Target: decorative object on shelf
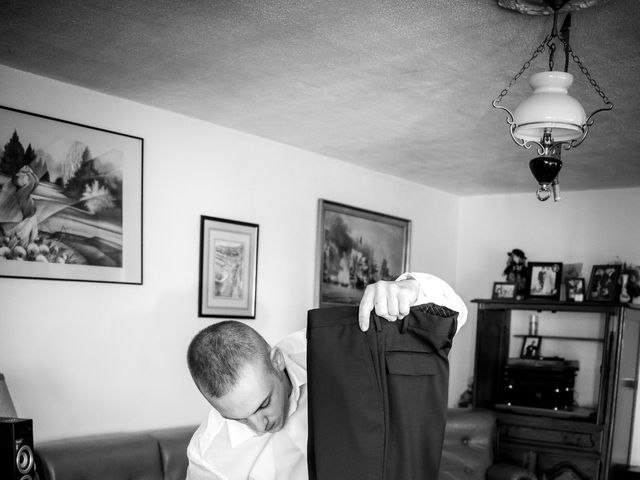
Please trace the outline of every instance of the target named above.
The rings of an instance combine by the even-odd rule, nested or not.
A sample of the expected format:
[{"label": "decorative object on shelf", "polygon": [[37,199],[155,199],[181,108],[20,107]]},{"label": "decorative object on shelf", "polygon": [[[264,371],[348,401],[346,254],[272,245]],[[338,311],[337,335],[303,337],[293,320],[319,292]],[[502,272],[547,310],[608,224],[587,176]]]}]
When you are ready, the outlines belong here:
[{"label": "decorative object on shelf", "polygon": [[510,252],[508,252],[507,266],[503,272],[503,274],[506,278],[507,282],[516,284],[515,294],[515,298],[522,300],[525,297],[527,288],[527,258],[524,252],[521,249],[515,248]]},{"label": "decorative object on shelf", "polygon": [[523,338],[523,340],[520,354],[520,358],[540,358],[540,350],[542,339],[539,335],[528,335]]},{"label": "decorative object on shelf", "polygon": [[631,299],[631,298],[627,290],[627,286],[629,275],[628,273],[622,273],[621,276],[621,293],[620,291],[619,299],[620,303],[628,303]]},{"label": "decorative object on shelf", "polygon": [[142,285],[142,200],[143,178],[143,139],[138,137],[6,107],[0,107],[0,145],[4,146],[0,161],[0,259],[0,276],[23,278],[136,284]]},{"label": "decorative object on shelf", "polygon": [[[561,9],[574,2],[566,0],[543,0],[548,10],[553,11],[553,24],[551,32],[535,50],[531,57],[492,103],[493,107],[507,112],[507,121],[511,138],[518,146],[528,149],[535,145],[539,156],[530,161],[530,168],[539,185],[536,195],[540,201],[545,201],[553,194],[555,202],[560,200],[558,173],[562,167],[561,152],[579,146],[585,139],[594,122],[593,118],[599,112],[612,109],[613,105],[569,44],[569,34],[571,23],[571,12],[565,16],[562,26],[558,30],[558,17]],[[519,78],[539,55],[543,54],[547,48],[549,52],[549,70],[533,74],[530,79],[530,84],[534,91],[532,96],[527,98],[512,112],[506,107],[499,104]],[[584,109],[580,103],[568,94],[567,90],[573,82],[573,75],[568,72],[570,58],[575,62],[604,103],[604,107],[597,109],[587,117]],[[538,14],[536,10],[531,11],[515,7],[527,2],[519,0],[508,2],[498,2],[500,6],[516,9],[520,12]],[[564,71],[554,70],[555,62],[555,54],[558,47],[564,54]]]},{"label": "decorative object on shelf", "polygon": [[316,257],[317,273],[317,297],[319,307],[359,304],[363,291],[366,286],[379,280],[393,280],[403,272],[408,270],[411,229],[411,221],[320,199],[318,208],[317,249]]},{"label": "decorative object on shelf", "polygon": [[514,283],[506,282],[494,282],[493,286],[492,295],[491,299],[511,299],[515,298],[516,294],[516,286]]},{"label": "decorative object on shelf", "polygon": [[568,278],[565,283],[566,287],[566,300],[569,301],[580,302],[584,300],[585,282],[585,278]]},{"label": "decorative object on shelf", "polygon": [[528,268],[529,272],[527,286],[527,298],[543,298],[555,300],[559,300],[561,288],[562,266],[562,262],[529,262]]},{"label": "decorative object on shelf", "polygon": [[[631,264],[626,264],[623,269],[623,274],[627,275],[627,279],[626,282],[623,282],[623,291],[626,291],[626,293],[629,298],[630,299],[626,301],[635,304],[640,304],[640,266],[636,266]],[[624,303],[623,299],[619,300]]]},{"label": "decorative object on shelf", "polygon": [[538,335],[539,319],[538,315],[534,314],[531,314],[529,318],[529,335],[534,336]]},{"label": "decorative object on shelf", "polygon": [[200,317],[217,317],[255,319],[257,271],[258,241],[259,226],[255,224],[205,216],[201,216],[200,251],[200,267],[198,309]]},{"label": "decorative object on shelf", "polygon": [[4,375],[0,372],[0,417],[8,417],[13,418],[17,417],[17,413],[10,394]]},{"label": "decorative object on shelf", "polygon": [[612,302],[617,300],[617,292],[618,280],[621,273],[622,266],[619,264],[613,264],[609,265],[594,265],[592,271],[587,292],[587,300],[592,301],[597,301]]}]

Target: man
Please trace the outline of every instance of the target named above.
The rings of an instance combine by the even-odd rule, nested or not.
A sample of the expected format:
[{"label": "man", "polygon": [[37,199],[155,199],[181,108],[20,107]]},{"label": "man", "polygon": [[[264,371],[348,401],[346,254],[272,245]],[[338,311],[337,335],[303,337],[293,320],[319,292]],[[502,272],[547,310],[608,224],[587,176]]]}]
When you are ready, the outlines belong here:
[{"label": "man", "polygon": [[[307,404],[306,343],[304,330],[293,334],[273,348],[255,331],[241,322],[223,322],[207,327],[196,335],[190,344],[187,356],[189,368],[197,387],[213,408],[207,419],[195,433],[188,448],[189,466],[186,480],[307,480]],[[439,278],[426,274],[403,274],[396,282],[381,281],[367,287],[360,303],[358,321],[363,332],[369,328],[370,313],[375,310],[376,314],[390,321],[405,318],[411,306],[426,303],[434,303],[458,311],[458,330],[466,320],[467,308],[452,288]]]}]

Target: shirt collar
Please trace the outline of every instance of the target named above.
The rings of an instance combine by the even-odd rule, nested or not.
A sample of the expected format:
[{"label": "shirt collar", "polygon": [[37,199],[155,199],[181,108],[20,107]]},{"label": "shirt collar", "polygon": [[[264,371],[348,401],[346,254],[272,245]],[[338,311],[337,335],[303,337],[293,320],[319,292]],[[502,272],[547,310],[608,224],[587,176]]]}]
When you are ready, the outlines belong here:
[{"label": "shirt collar", "polygon": [[[290,396],[288,418],[297,410],[302,388],[307,382],[307,372],[292,360],[285,355],[285,369],[291,382],[292,388]],[[253,437],[259,436],[251,428],[235,420],[226,419],[225,422],[228,429],[230,445],[233,448]],[[263,435],[272,435],[270,432]]]}]

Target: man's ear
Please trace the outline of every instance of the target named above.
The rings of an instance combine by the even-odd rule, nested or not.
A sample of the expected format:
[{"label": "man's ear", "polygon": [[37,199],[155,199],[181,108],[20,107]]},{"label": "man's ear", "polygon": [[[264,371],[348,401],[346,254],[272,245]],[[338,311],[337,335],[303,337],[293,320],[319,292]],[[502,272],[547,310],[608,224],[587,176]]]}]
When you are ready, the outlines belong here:
[{"label": "man's ear", "polygon": [[283,352],[277,347],[273,347],[270,351],[270,360],[273,367],[276,371],[283,371],[285,368],[285,361]]}]

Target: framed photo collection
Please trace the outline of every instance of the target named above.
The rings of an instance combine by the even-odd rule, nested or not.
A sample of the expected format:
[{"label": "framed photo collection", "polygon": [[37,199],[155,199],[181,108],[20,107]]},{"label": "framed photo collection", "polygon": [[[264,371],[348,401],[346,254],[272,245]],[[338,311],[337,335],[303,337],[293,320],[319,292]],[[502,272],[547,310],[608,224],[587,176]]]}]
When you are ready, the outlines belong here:
[{"label": "framed photo collection", "polygon": [[621,272],[622,265],[618,264],[612,264],[610,265],[594,265],[592,269],[587,292],[587,300],[591,301],[606,302],[612,302],[616,300],[618,282]]}]

